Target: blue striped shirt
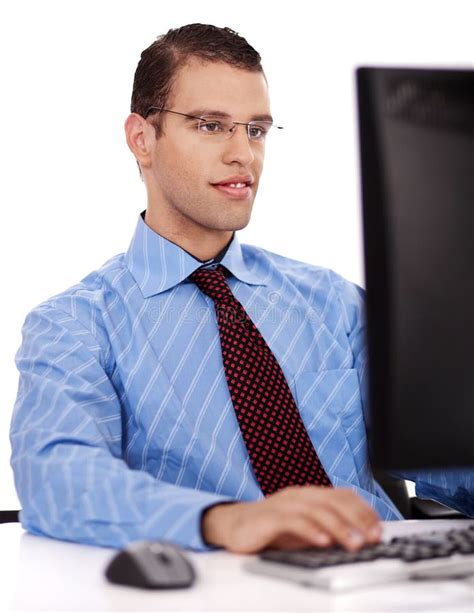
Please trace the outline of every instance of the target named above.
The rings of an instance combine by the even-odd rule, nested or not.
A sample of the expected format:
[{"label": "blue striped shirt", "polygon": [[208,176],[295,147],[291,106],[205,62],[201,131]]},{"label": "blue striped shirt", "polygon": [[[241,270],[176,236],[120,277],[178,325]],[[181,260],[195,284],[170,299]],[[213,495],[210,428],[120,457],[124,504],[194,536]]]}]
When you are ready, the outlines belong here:
[{"label": "blue striped shirt", "polygon": [[[77,284],[35,307],[26,317],[16,361],[21,376],[11,424],[12,465],[22,510],[20,516],[23,527],[32,533],[91,544],[119,547],[136,539],[166,539],[196,550],[209,549],[200,532],[202,510],[213,504],[230,500],[255,501],[263,497],[250,465],[225,379],[214,302],[186,278],[202,264],[190,254],[148,227],[140,215],[128,252],[113,257]],[[367,360],[364,338],[363,290],[331,271],[239,242],[235,233],[220,262],[232,273],[227,281],[277,357],[312,441],[334,486],[349,487],[365,498],[385,521],[402,517],[373,477],[368,462],[365,424]],[[420,483],[432,497],[455,497],[466,488],[465,480],[452,486],[444,475],[441,485],[429,475]]]}]

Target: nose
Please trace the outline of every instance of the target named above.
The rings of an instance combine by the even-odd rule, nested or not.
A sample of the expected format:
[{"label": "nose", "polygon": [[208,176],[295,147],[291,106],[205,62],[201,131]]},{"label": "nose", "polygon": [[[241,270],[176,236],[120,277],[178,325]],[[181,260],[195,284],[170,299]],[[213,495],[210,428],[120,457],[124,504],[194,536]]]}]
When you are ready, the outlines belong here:
[{"label": "nose", "polygon": [[224,160],[227,163],[238,161],[243,166],[247,166],[253,162],[255,157],[253,149],[247,133],[247,126],[240,124],[235,124],[230,137],[225,141]]}]

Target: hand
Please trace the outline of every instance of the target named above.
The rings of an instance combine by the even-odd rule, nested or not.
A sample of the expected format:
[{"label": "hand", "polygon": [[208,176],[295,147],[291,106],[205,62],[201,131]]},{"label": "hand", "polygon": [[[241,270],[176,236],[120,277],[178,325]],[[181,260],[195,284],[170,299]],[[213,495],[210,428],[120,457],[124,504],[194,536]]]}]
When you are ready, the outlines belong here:
[{"label": "hand", "polygon": [[279,491],[259,501],[215,505],[204,512],[202,523],[202,532],[204,540],[209,544],[219,546],[236,553],[255,553],[266,548],[286,549],[290,548],[323,547],[338,544],[351,551],[357,550],[364,545],[378,542],[382,533],[380,520],[374,510],[360,497],[350,489],[313,486],[292,486]]}]

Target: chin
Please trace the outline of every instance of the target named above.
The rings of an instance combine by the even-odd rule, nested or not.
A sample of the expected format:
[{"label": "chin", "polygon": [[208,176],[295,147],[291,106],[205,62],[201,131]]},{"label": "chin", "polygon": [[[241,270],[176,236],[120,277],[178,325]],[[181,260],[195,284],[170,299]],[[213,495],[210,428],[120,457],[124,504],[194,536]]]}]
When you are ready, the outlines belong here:
[{"label": "chin", "polygon": [[244,216],[239,216],[238,218],[230,219],[228,224],[226,224],[226,229],[234,231],[240,230],[244,228],[249,224],[251,217],[250,213]]},{"label": "chin", "polygon": [[244,221],[243,221],[240,223],[233,226],[235,227],[231,228],[235,231],[240,230],[244,228],[248,225],[250,221],[250,217]]},{"label": "chin", "polygon": [[208,219],[208,223],[203,223],[209,228],[219,231],[236,231],[245,228],[249,223],[251,218],[252,204],[243,208],[242,203],[238,203],[238,208],[230,207],[225,212],[222,208],[214,209],[212,213],[211,212],[212,217]]}]

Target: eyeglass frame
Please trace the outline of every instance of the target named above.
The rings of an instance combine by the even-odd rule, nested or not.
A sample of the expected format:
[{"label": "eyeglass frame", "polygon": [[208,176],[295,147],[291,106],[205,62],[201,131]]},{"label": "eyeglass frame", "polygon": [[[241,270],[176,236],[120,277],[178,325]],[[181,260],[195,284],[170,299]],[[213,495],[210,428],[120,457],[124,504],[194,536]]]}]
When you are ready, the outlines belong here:
[{"label": "eyeglass frame", "polygon": [[[204,117],[200,117],[179,112],[154,106],[150,106],[145,113],[144,119],[147,119],[150,114],[150,111],[153,110],[160,112],[168,112],[190,118],[197,119],[203,121],[209,121],[209,118]],[[231,120],[234,125],[243,125],[247,126],[247,133],[249,140],[254,141],[250,136],[249,132],[250,126],[254,125],[252,122],[257,122],[260,120],[251,120],[251,122],[239,122]],[[265,121],[261,120],[260,123],[270,123],[272,127],[279,129],[284,129],[284,127],[275,125],[273,122]],[[234,128],[228,131],[233,133]]]}]

